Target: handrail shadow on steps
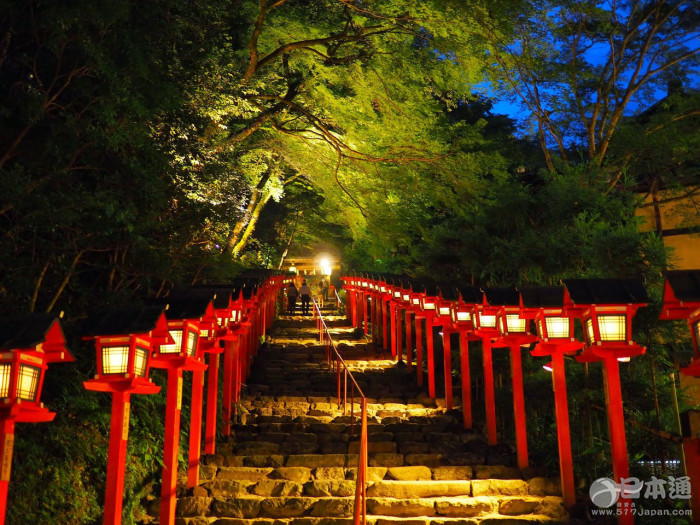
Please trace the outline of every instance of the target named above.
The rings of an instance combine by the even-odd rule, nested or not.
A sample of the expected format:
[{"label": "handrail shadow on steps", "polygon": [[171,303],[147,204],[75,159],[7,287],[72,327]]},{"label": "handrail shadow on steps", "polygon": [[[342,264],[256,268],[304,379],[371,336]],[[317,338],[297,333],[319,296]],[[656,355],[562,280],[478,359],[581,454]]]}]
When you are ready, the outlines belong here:
[{"label": "handrail shadow on steps", "polygon": [[[344,383],[342,394],[343,413],[346,414],[348,397],[348,384],[350,384],[350,428],[351,436],[354,432],[354,420],[355,394],[360,398],[361,423],[360,428],[360,447],[359,451],[353,520],[353,525],[366,525],[366,494],[368,459],[367,401],[366,397],[347,365],[340,355],[336,344],[332,338],[322,314],[318,302],[314,299],[314,317],[319,334],[319,343],[325,347],[327,360],[332,371],[335,365],[337,381],[337,404],[341,406],[341,384]],[[343,371],[344,381],[341,383],[341,368]]]}]

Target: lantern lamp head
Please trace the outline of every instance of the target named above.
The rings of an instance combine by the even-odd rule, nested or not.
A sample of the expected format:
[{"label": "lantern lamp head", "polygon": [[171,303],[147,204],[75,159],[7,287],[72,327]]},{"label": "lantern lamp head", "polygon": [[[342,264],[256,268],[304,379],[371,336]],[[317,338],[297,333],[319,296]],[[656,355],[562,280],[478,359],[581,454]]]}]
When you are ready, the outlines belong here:
[{"label": "lantern lamp head", "polygon": [[608,357],[628,357],[644,353],[645,349],[635,344],[632,338],[632,319],[638,308],[646,305],[648,298],[641,281],[626,279],[568,279],[564,281],[571,301],[576,305],[582,307],[582,324],[587,347],[595,355],[601,358]]},{"label": "lantern lamp head", "polygon": [[45,372],[50,362],[69,361],[75,360],[65,347],[65,339],[59,321],[60,316],[45,314],[29,314],[29,315],[0,318],[0,410],[10,409],[9,417],[18,422],[31,422],[50,421],[56,415],[44,408],[40,401]]},{"label": "lantern lamp head", "polygon": [[108,392],[127,391],[138,393],[157,393],[160,387],[153,385],[148,378],[151,362],[151,354],[154,346],[172,342],[162,306],[153,306],[144,308],[124,310],[117,310],[92,316],[89,320],[91,334],[85,338],[95,340],[97,359],[97,374],[94,379],[84,383],[85,389]]}]

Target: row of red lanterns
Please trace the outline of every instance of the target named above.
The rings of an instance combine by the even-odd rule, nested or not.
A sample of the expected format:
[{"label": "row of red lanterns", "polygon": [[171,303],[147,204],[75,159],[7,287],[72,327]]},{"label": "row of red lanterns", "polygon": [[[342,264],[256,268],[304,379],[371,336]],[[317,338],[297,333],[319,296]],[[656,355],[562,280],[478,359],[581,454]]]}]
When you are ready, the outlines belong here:
[{"label": "row of red lanterns", "polygon": [[[168,299],[149,306],[95,314],[86,323],[90,328],[84,339],[95,341],[97,372],[94,378],[84,383],[86,390],[112,393],[112,407],[103,524],[121,524],[125,458],[128,435],[131,394],[157,394],[161,389],[148,378],[151,367],[167,370],[167,386],[162,487],[159,523],[172,524],[175,520],[176,488],[184,371],[192,371],[191,425],[189,435],[188,488],[198,484],[202,429],[204,419],[204,453],[215,453],[219,366],[219,356],[223,353],[223,435],[229,435],[232,411],[239,399],[241,386],[248,374],[260,340],[273,321],[279,292],[289,278],[280,274],[223,285],[201,286],[173,292]],[[4,425],[0,443],[0,525],[4,524],[13,445],[15,423],[50,421],[56,416],[40,403],[43,378],[49,363],[73,361],[58,316],[30,315],[0,319],[0,417]],[[203,416],[205,371],[207,375],[206,419]]]},{"label": "row of red lanterns", "polygon": [[[564,355],[574,355],[578,362],[603,362],[614,478],[617,482],[629,476],[629,471],[619,370],[619,364],[644,353],[646,349],[632,340],[632,318],[648,301],[645,289],[640,281],[613,279],[566,279],[559,287],[503,288],[462,287],[458,289],[416,284],[407,279],[366,276],[343,276],[342,280],[347,293],[348,316],[355,327],[364,327],[365,332],[401,361],[403,349],[401,323],[404,311],[407,348],[412,354],[411,315],[414,319],[418,384],[423,384],[423,321],[425,326],[429,396],[435,397],[435,367],[433,355],[433,327],[440,327],[443,338],[446,407],[452,408],[452,386],[450,334],[457,332],[460,338],[464,426],[472,427],[468,341],[481,341],[484,378],[487,438],[490,445],[496,443],[496,420],[492,357],[492,348],[504,347],[510,350],[510,357],[518,466],[523,469],[528,466],[525,408],[521,362],[521,346],[534,347],[530,355],[550,357],[556,413],[562,489],[565,505],[571,507],[575,501],[564,362]],[[700,354],[697,349],[700,338],[700,270],[667,273],[663,319],[688,319],[695,347],[695,359],[683,372],[689,375],[700,375]],[[692,509],[699,515],[700,476],[689,474],[694,484]],[[687,447],[697,463],[700,440],[690,436]],[[575,319],[581,320],[584,342],[575,338]],[[619,522],[632,523],[633,515],[623,509]],[[682,299],[674,295],[674,287],[686,292]],[[413,358],[410,354],[406,364],[411,371]]]}]

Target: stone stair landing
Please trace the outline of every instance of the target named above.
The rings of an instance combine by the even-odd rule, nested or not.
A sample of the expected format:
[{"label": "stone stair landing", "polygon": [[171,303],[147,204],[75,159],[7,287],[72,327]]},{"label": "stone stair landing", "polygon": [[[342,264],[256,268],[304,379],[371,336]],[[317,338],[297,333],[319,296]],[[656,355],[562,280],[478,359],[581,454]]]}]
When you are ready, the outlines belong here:
[{"label": "stone stair landing", "polygon": [[[200,485],[178,499],[178,525],[331,525],[352,523],[359,446],[357,417],[351,426],[350,411],[336,405],[337,379],[328,369],[323,350],[318,345],[313,319],[283,317],[272,330],[272,343],[261,350],[254,365],[230,440],[218,445],[219,454],[203,458]],[[459,410],[448,411],[415,386],[415,379],[341,321],[331,317],[328,322],[334,337],[368,399],[369,468],[367,494],[367,522],[372,525],[405,524],[409,525],[539,523],[570,523],[560,497],[558,481],[540,477],[524,479],[508,446],[488,447],[482,435],[463,429]]]}]

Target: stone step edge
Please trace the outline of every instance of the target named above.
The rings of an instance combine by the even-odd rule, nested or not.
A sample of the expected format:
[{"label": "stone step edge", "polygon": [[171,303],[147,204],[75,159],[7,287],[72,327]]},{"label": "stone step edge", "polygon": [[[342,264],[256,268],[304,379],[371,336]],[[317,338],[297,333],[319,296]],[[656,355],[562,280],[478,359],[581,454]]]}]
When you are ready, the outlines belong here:
[{"label": "stone step edge", "polygon": [[[480,520],[494,518],[519,518],[526,517],[530,519],[562,519],[568,516],[561,497],[509,496],[486,496],[482,497],[456,496],[448,497],[409,498],[367,497],[367,515],[415,518],[476,518]],[[328,518],[342,518],[352,514],[353,496],[337,497],[274,497],[249,495],[251,496],[236,496],[233,501],[236,508],[243,512],[248,508],[253,509],[260,504],[269,506],[275,513],[277,518],[290,518],[295,516],[302,517],[297,511],[301,507],[308,509],[320,505],[333,513]],[[177,515],[189,517],[201,516],[218,517],[216,505],[227,504],[231,500],[211,497],[183,497],[178,499]],[[254,518],[271,518],[276,516],[258,516],[263,509],[256,509]],[[293,510],[291,515],[284,515],[284,509],[288,507]]]},{"label": "stone step edge", "polygon": [[[454,525],[478,524],[484,522],[490,525],[497,525],[499,521],[504,521],[509,525],[516,523],[522,523],[523,525],[545,523],[549,525],[588,525],[585,520],[565,518],[561,519],[538,516],[534,519],[527,516],[487,516],[482,518],[418,517],[412,518],[367,514],[367,525],[391,525],[395,524],[408,525]],[[194,517],[178,517],[176,523],[178,525],[201,525],[205,523],[218,523],[220,519],[226,519],[226,525],[353,525],[353,517],[340,518],[316,517],[275,518],[220,518],[214,517],[204,523],[201,516]]]}]

